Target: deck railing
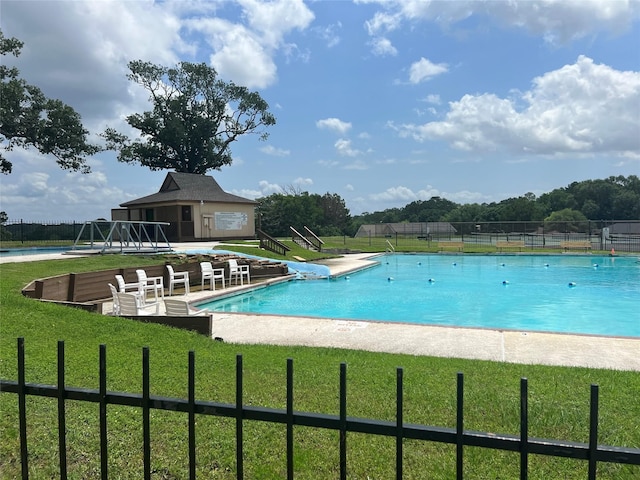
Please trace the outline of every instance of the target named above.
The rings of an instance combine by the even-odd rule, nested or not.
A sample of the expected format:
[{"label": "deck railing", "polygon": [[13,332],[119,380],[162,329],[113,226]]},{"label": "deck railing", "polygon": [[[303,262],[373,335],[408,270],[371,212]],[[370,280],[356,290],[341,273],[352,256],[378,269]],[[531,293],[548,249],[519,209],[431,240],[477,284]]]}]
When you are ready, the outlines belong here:
[{"label": "deck railing", "polygon": [[260,244],[260,248],[285,256],[290,249],[289,247],[261,230],[257,230],[257,234]]},{"label": "deck railing", "polygon": [[64,342],[58,341],[58,375],[57,385],[30,384],[25,382],[25,354],[24,339],[19,338],[17,344],[18,380],[0,379],[0,392],[17,394],[18,400],[20,456],[23,480],[29,477],[29,450],[27,432],[27,396],[57,398],[58,423],[58,442],[60,478],[67,479],[66,403],[73,401],[99,403],[100,456],[101,476],[108,479],[108,424],[107,405],[119,405],[142,409],[142,443],[144,478],[151,479],[151,445],[150,412],[155,409],[182,412],[188,416],[188,441],[189,479],[196,479],[196,417],[201,414],[235,419],[236,478],[244,479],[243,431],[245,423],[251,421],[268,422],[286,425],[286,467],[288,480],[294,478],[294,426],[304,426],[339,431],[339,477],[346,480],[348,471],[347,445],[349,432],[391,437],[395,439],[396,458],[395,463],[396,479],[403,479],[403,439],[412,439],[454,445],[456,449],[456,479],[464,479],[464,447],[481,447],[495,450],[519,452],[520,479],[528,479],[530,454],[585,460],[588,464],[588,479],[596,480],[598,463],[605,462],[640,465],[640,449],[598,445],[598,417],[599,389],[597,385],[591,385],[588,443],[533,438],[529,437],[528,381],[523,377],[520,382],[520,435],[512,435],[464,430],[464,380],[462,372],[457,374],[456,409],[456,427],[449,428],[404,423],[403,369],[398,367],[396,375],[396,420],[391,422],[347,416],[347,367],[345,363],[340,364],[339,393],[339,415],[332,415],[295,411],[293,402],[294,394],[293,360],[288,358],[286,369],[286,409],[276,409],[243,404],[243,363],[241,354],[236,357],[236,405],[195,399],[195,352],[188,352],[188,399],[168,398],[150,395],[149,348],[142,348],[142,394],[107,391],[106,345],[101,345],[99,351],[99,390],[66,387]]}]

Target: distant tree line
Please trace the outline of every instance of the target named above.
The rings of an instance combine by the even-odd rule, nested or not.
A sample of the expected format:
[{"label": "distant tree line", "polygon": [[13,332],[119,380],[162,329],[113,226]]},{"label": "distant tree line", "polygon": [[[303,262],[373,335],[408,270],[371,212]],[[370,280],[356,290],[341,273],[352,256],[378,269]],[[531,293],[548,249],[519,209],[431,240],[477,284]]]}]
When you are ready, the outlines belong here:
[{"label": "distant tree line", "polygon": [[290,225],[299,230],[305,225],[320,236],[341,235],[353,236],[361,225],[379,223],[423,222],[445,221],[450,222],[508,222],[515,221],[578,222],[590,220],[640,220],[640,177],[633,175],[627,176],[612,176],[606,179],[575,182],[536,197],[533,193],[527,193],[522,196],[489,203],[459,204],[437,196],[425,201],[421,200],[412,202],[401,208],[393,208],[371,213],[367,212],[352,217],[343,199],[337,194],[326,193],[321,195],[295,191],[275,194],[258,199],[258,218],[260,228],[272,236],[290,236]]}]

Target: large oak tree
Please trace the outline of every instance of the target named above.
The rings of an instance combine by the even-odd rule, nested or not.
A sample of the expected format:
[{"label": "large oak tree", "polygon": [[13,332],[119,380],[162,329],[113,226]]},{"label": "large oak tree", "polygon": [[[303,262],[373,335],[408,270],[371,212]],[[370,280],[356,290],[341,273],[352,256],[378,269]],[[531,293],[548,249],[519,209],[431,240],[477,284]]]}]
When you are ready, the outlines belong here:
[{"label": "large oak tree", "polygon": [[[50,154],[54,156],[59,166],[64,169],[89,173],[90,169],[86,162],[86,157],[101,151],[99,147],[87,142],[88,131],[82,125],[80,115],[71,107],[59,100],[47,98],[39,88],[29,84],[19,76],[19,71],[16,67],[10,68],[1,63],[0,68],[0,141],[3,150],[10,151],[16,147],[25,148],[33,147],[43,154]],[[0,30],[0,56],[10,55],[19,56],[23,43],[15,38],[6,38]],[[9,174],[12,170],[12,163],[0,153],[0,173]]]},{"label": "large oak tree", "polygon": [[174,69],[139,60],[130,62],[128,79],[144,87],[149,93],[153,109],[140,114],[136,113],[127,117],[128,125],[140,131],[140,137],[133,140],[109,127],[103,135],[107,142],[107,148],[118,151],[118,161],[140,164],[154,170],[172,169],[178,172],[202,174],[232,163],[230,144],[243,135],[252,133],[261,135],[262,140],[268,136],[263,128],[275,124],[275,118],[268,110],[268,104],[258,93],[233,83],[220,80],[215,69],[203,63],[180,62]]}]

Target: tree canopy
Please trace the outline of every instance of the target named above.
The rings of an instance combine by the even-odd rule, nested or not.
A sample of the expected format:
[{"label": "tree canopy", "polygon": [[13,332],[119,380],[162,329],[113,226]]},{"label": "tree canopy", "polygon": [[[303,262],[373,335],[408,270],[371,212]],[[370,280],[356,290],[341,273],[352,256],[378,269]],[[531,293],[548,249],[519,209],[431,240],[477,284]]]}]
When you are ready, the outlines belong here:
[{"label": "tree canopy", "polygon": [[325,193],[323,196],[306,192],[296,192],[292,194],[279,193],[258,199],[258,211],[261,228],[272,236],[286,236],[290,235],[289,227],[293,227],[300,231],[306,226],[312,230],[315,234],[324,236],[345,234],[349,228],[351,217],[343,199],[337,194]]},{"label": "tree canopy", "polygon": [[[85,158],[100,151],[99,147],[87,142],[88,131],[82,125],[80,115],[71,107],[59,100],[47,98],[38,87],[28,84],[25,80],[20,78],[19,69],[0,64],[0,140],[3,150],[10,151],[16,147],[27,148],[32,147],[37,149],[40,153],[53,155],[61,168],[89,174],[90,170]],[[0,30],[0,56],[8,55],[19,56],[24,43],[15,38],[6,38]],[[9,174],[12,170],[12,163],[0,153],[0,173]]]},{"label": "tree canopy", "polygon": [[268,110],[268,104],[258,93],[233,83],[220,80],[215,69],[203,63],[180,62],[176,67],[170,68],[138,60],[128,63],[130,71],[126,78],[141,86],[149,92],[153,110],[127,116],[128,125],[140,131],[140,138],[133,140],[109,127],[103,135],[107,142],[107,148],[118,151],[118,160],[127,163],[137,163],[153,170],[173,169],[178,172],[202,174],[232,163],[230,144],[243,135],[252,133],[259,134],[261,139],[266,139],[267,135],[264,127],[276,124],[275,118]]},{"label": "tree canopy", "polygon": [[[363,224],[383,222],[387,223],[431,221],[468,222],[495,222],[528,221],[541,222],[547,220],[555,212],[563,211],[563,216],[569,211],[580,213],[577,217],[570,217],[574,221],[579,221],[583,218],[593,220],[640,220],[640,178],[635,175],[625,176],[612,176],[605,179],[589,180],[572,183],[566,187],[555,189],[538,197],[529,192],[521,196],[490,203],[457,204],[434,196],[427,201],[415,201],[401,208],[392,208],[379,212],[367,212],[353,218],[352,231]],[[555,216],[551,220],[557,221],[559,217]]]}]

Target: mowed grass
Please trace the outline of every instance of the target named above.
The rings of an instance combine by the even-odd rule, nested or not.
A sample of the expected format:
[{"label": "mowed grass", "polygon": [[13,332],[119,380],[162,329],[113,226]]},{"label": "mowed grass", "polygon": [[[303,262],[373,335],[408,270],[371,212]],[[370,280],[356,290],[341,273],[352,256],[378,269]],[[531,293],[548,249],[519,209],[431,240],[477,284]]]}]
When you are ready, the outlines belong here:
[{"label": "mowed grass", "polygon": [[[244,405],[284,408],[286,404],[286,359],[294,358],[294,410],[338,415],[339,364],[347,363],[348,416],[394,421],[395,417],[396,367],[404,368],[404,422],[454,428],[456,415],[456,376],[459,371],[465,374],[465,429],[519,435],[519,378],[529,378],[530,436],[587,443],[590,384],[600,384],[599,444],[640,448],[640,373],[632,372],[538,366],[374,353],[337,349],[243,345],[218,342],[186,331],[106,316],[24,298],[19,291],[32,279],[66,273],[163,263],[163,258],[108,256],[0,265],[0,378],[17,380],[16,339],[24,336],[26,349],[26,382],[56,385],[56,355],[58,339],[66,342],[66,382],[68,386],[98,389],[99,345],[107,345],[107,389],[113,391],[136,393],[142,392],[142,347],[150,347],[151,395],[186,398],[188,352],[196,352],[196,400],[235,403],[235,356],[244,355]],[[153,479],[188,479],[187,414],[151,411],[151,452]],[[70,479],[100,478],[98,405],[67,400],[67,452]],[[108,406],[109,478],[142,479],[142,415],[139,408]],[[236,479],[235,446],[235,419],[197,416],[197,478]],[[284,426],[251,421],[244,421],[244,470],[247,479],[286,479],[286,432]],[[56,399],[28,397],[27,406],[30,478],[58,478],[57,409]],[[331,479],[339,477],[339,433],[330,430],[295,427],[295,479]],[[347,438],[349,479],[394,479],[395,439],[350,433]],[[404,444],[404,479],[455,479],[455,446],[406,440]],[[0,479],[12,479],[21,476],[16,394],[0,393]],[[465,448],[465,479],[510,479],[519,477],[519,454],[469,447]],[[585,479],[587,462],[531,456],[529,470],[531,479]],[[639,466],[598,464],[598,479],[640,479]]]}]

